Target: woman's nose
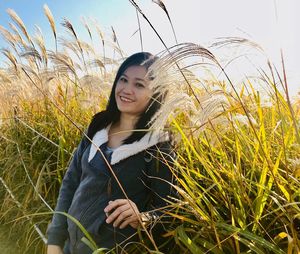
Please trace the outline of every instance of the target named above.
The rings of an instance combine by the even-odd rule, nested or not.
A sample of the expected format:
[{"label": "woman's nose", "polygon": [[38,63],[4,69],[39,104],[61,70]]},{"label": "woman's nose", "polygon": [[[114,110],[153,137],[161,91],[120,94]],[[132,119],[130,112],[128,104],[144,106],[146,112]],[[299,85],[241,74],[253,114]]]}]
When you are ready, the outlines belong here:
[{"label": "woman's nose", "polygon": [[124,86],[123,91],[124,93],[131,94],[133,93],[133,88],[132,90],[133,86],[129,83],[126,83],[128,84]]}]

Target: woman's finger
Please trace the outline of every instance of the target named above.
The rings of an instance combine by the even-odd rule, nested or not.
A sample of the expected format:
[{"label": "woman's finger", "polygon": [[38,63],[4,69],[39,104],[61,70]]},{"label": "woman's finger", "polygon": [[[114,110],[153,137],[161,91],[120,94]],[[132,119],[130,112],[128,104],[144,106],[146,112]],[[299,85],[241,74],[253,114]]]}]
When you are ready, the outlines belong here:
[{"label": "woman's finger", "polygon": [[119,214],[119,216],[114,220],[113,225],[114,227],[118,227],[122,222],[127,220],[128,219],[133,215],[133,211],[130,209],[127,210]]},{"label": "woman's finger", "polygon": [[130,210],[130,206],[128,204],[124,204],[124,205],[119,206],[113,210],[113,212],[107,217],[106,221],[107,223],[111,223],[111,222],[115,221],[115,219],[119,217],[120,214],[128,210]]},{"label": "woman's finger", "polygon": [[118,200],[110,201],[109,200],[109,204],[105,207],[104,211],[105,213],[109,213],[113,210],[120,206],[124,205],[125,204],[129,202],[125,199],[116,199]]},{"label": "woman's finger", "polygon": [[123,221],[119,227],[121,229],[122,229],[129,225],[133,227],[133,228],[137,228],[139,224],[139,221],[137,217],[135,216],[130,216],[132,217],[125,218],[127,219]]},{"label": "woman's finger", "polygon": [[135,203],[130,200],[124,199],[116,199],[118,200],[110,201],[108,205],[104,210],[107,215],[110,211],[112,213],[107,216],[106,223],[110,223],[113,222],[113,226],[116,227],[124,228],[130,224],[133,228],[137,228],[139,224],[139,221],[137,216],[139,216],[139,211]]}]

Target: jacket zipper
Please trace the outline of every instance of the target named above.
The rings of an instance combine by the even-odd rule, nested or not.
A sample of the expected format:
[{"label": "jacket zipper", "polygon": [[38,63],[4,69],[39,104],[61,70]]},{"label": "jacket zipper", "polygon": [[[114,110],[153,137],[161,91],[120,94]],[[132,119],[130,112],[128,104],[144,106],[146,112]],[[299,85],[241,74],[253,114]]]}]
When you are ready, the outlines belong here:
[{"label": "jacket zipper", "polygon": [[[88,211],[96,204],[100,197],[99,197],[90,204],[87,208],[81,215],[78,220],[81,224],[85,221],[84,220],[88,214]],[[112,181],[111,177],[110,177],[107,184],[107,192],[108,198],[110,201],[111,195],[111,179]],[[75,252],[79,243],[78,239],[79,229],[76,225],[76,236],[74,248]]]},{"label": "jacket zipper", "polygon": [[[96,204],[99,199],[100,198],[98,198],[94,200],[81,215],[78,220],[82,225],[87,214],[88,210]],[[79,243],[78,238],[79,233],[80,229],[76,226],[75,228],[76,232],[75,241],[74,249],[74,253],[77,253],[77,248]],[[80,240],[81,242],[81,239]]]},{"label": "jacket zipper", "polygon": [[107,193],[109,200],[111,197],[112,192],[111,179],[112,181],[111,177],[110,177],[107,184]]}]

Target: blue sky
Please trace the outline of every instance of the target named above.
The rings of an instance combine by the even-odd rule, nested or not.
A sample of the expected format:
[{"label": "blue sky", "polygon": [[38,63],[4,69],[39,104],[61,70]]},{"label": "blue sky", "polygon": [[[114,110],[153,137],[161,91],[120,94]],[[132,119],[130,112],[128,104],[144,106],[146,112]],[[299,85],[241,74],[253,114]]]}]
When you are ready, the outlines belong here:
[{"label": "blue sky", "polygon": [[9,8],[14,9],[28,27],[29,31],[33,28],[33,24],[37,24],[44,28],[48,23],[43,12],[43,5],[47,4],[51,11],[56,21],[60,22],[64,16],[78,24],[79,16],[90,16],[97,17],[101,23],[108,24],[112,23],[115,19],[122,18],[118,15],[122,14],[126,16],[129,12],[134,10],[128,0],[88,0],[84,1],[66,0],[67,1],[58,0],[1,0],[0,7],[0,24],[5,27],[11,20],[5,11]]},{"label": "blue sky", "polygon": [[[93,17],[97,19],[101,25],[109,26],[119,19],[135,12],[128,0],[117,0],[97,0],[75,1],[68,0],[64,1],[60,0],[53,0],[49,1],[45,0],[1,0],[0,7],[0,23],[3,27],[8,28],[8,24],[12,21],[6,11],[9,8],[14,10],[23,21],[31,35],[36,31],[34,25],[38,25],[41,29],[49,45],[52,40],[51,36],[52,36],[50,27],[47,19],[43,11],[43,5],[47,4],[53,15],[56,23],[56,27],[59,34],[63,34],[64,30],[60,24],[65,17],[70,21],[81,36],[87,36],[86,32],[81,23],[80,19],[82,16],[87,17]],[[6,45],[1,37],[0,42],[0,47],[5,47]]]},{"label": "blue sky", "polygon": [[[293,92],[300,91],[300,75],[298,65],[298,59],[300,59],[300,30],[298,26],[300,19],[298,12],[300,8],[300,0],[294,0],[208,0],[164,0],[172,19],[179,42],[194,42],[207,47],[219,37],[234,36],[246,37],[255,41],[262,45],[273,62],[279,64],[280,48],[284,49],[288,77],[292,80],[291,85]],[[88,35],[80,20],[81,16],[96,18],[105,33],[110,34],[112,25],[117,34],[122,49],[128,54],[141,50],[138,34],[132,36],[138,27],[135,9],[128,0],[87,0],[83,1],[67,0],[0,0],[0,25],[8,29],[11,20],[6,12],[8,8],[14,9],[25,24],[30,34],[34,34],[34,23],[40,27],[45,37],[47,47],[54,49],[53,37],[46,17],[43,12],[43,5],[47,4],[55,19],[59,36],[66,36],[65,30],[60,24],[64,17],[71,21],[81,39],[88,40]],[[163,11],[150,0],[135,0],[162,36],[168,46],[174,45],[175,41],[168,21]],[[144,20],[140,17],[144,43],[144,50],[156,53],[164,49],[160,41]],[[8,47],[0,37],[0,48]],[[2,65],[0,56],[0,66]]]}]

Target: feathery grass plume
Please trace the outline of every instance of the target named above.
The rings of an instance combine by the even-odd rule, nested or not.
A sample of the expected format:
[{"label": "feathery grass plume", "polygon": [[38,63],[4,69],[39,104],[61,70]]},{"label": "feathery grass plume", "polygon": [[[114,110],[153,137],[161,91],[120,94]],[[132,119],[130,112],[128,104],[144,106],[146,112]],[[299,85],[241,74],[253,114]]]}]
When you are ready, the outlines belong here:
[{"label": "feathery grass plume", "polygon": [[79,79],[79,82],[82,88],[86,91],[92,92],[93,91],[96,93],[94,94],[100,93],[103,87],[100,85],[102,81],[101,78],[95,75],[85,75]]},{"label": "feathery grass plume", "polygon": [[103,67],[105,70],[105,66],[102,60],[98,58],[98,59],[91,60],[88,64],[88,65],[92,66],[96,66],[102,69]]},{"label": "feathery grass plume", "polygon": [[[60,75],[58,75],[56,70],[50,70],[46,68],[42,69],[38,72],[38,77],[32,77],[30,78],[37,81],[35,82],[40,84],[39,90],[40,88],[43,92],[43,94],[42,94],[36,89],[32,89],[31,87],[32,95],[32,96],[36,98],[42,98],[44,93],[44,95],[55,97],[55,92],[58,86],[59,86],[59,82],[61,82],[65,85],[67,85],[68,81],[63,79],[63,77],[62,76],[59,80],[58,77]],[[24,68],[28,74],[29,76],[30,74],[30,70],[25,68]]]},{"label": "feathery grass plume", "polygon": [[143,12],[139,6],[136,2],[135,0],[129,0],[130,2],[134,7],[142,16],[147,22],[150,26],[151,28],[157,36],[162,43],[166,50],[168,50],[168,47],[158,32],[147,17]]},{"label": "feathery grass plume", "polygon": [[[287,79],[286,73],[285,64],[283,53],[283,49],[281,49],[280,52],[281,59],[282,71],[283,79],[280,79],[283,87],[284,87],[286,98],[289,109],[290,112],[292,117],[293,123],[295,130],[298,143],[300,144],[300,135],[299,130],[297,125],[297,121],[295,117],[294,109],[293,109],[289,94]],[[279,76],[280,78],[280,75]]]},{"label": "feathery grass plume", "polygon": [[[72,23],[71,25],[70,21],[65,18],[64,19],[62,23],[61,21],[61,25],[66,28],[67,28],[67,31],[71,32],[71,33],[74,37],[76,40],[77,42],[78,38],[77,35],[74,29]],[[80,45],[79,46],[80,48]]]},{"label": "feathery grass plume", "polygon": [[47,67],[48,59],[45,43],[43,35],[41,30],[39,26],[35,26],[36,28],[36,33],[33,39],[38,46],[40,50],[41,54],[39,55],[41,56],[45,66],[43,67]]},{"label": "feathery grass plume", "polygon": [[103,64],[106,63],[105,66],[108,66],[106,65],[110,66],[110,65],[114,66],[118,66],[119,64],[119,59],[116,59],[108,57],[103,57],[99,59],[102,59]]},{"label": "feathery grass plume", "polygon": [[92,41],[93,41],[92,34],[87,22],[85,18],[85,17],[82,16],[81,19],[82,24],[83,24],[87,31],[91,40]]},{"label": "feathery grass plume", "polygon": [[117,50],[123,59],[124,57],[124,56],[118,41],[117,36],[113,27],[111,25],[112,34],[112,38],[114,43],[116,43],[117,47],[119,50]]},{"label": "feathery grass plume", "polygon": [[20,43],[22,45],[26,45],[26,43],[23,38],[18,29],[13,23],[9,22],[9,26],[12,30],[14,33],[15,38],[19,44]]},{"label": "feathery grass plume", "polygon": [[81,43],[82,43],[79,39],[72,24],[65,18],[64,17],[64,21],[60,24],[66,28],[67,28],[67,31],[71,32],[71,33],[74,37],[77,44],[79,50],[83,59],[83,63],[84,61],[84,51]]},{"label": "feathery grass plume", "polygon": [[65,73],[70,71],[75,77],[77,81],[78,78],[75,67],[74,63],[70,56],[64,53],[60,52],[56,53],[52,51],[48,51],[48,56],[56,67],[58,72],[60,72]]},{"label": "feathery grass plume", "polygon": [[[40,84],[43,85],[43,83],[41,81],[41,76],[39,74],[39,69],[37,69],[33,68],[30,64],[28,65],[22,65],[21,67],[22,71],[26,71],[27,75],[27,79],[26,76],[23,76],[21,77],[25,79],[22,82],[21,87],[29,81],[28,78],[35,81],[35,82]],[[30,86],[30,85],[26,84],[28,85],[24,85],[24,88]],[[42,87],[41,89],[43,89]],[[26,97],[25,95],[24,97]]]},{"label": "feathery grass plume", "polygon": [[[272,90],[276,96],[278,95],[277,84],[275,80],[274,74],[273,71],[275,70],[279,83],[282,87],[284,91],[288,104],[287,105],[289,108],[290,113],[293,120],[293,124],[295,128],[296,132],[296,136],[298,140],[299,143],[300,141],[300,137],[296,121],[294,112],[288,91],[287,81],[285,68],[283,55],[281,49],[281,53],[282,75],[280,75],[276,66],[272,66],[272,64],[270,60],[264,50],[261,46],[254,42],[244,38],[234,37],[228,37],[218,42],[211,45],[216,46],[223,47],[224,45],[231,46],[246,46],[252,49],[256,49],[257,50],[266,58],[268,67],[269,67],[269,71],[271,72],[271,76],[273,80],[270,80],[269,76],[262,68],[258,68],[261,70],[258,70],[262,77],[265,78],[267,84],[273,88]],[[232,86],[233,90],[235,90],[234,86],[233,88]]]},{"label": "feathery grass plume", "polygon": [[20,57],[23,57],[28,59],[28,58],[32,59],[30,58],[36,59],[40,62],[42,62],[42,57],[39,52],[35,47],[27,46],[25,48],[24,46],[20,54]]},{"label": "feathery grass plume", "polygon": [[[97,33],[101,40],[102,44],[103,58],[105,59],[106,56],[105,51],[105,40],[104,35],[101,29],[100,28],[99,24],[96,19],[93,19],[93,23],[97,32]],[[103,62],[104,64],[105,66],[105,62]]]},{"label": "feathery grass plume", "polygon": [[22,31],[25,36],[30,44],[34,47],[34,45],[28,33],[25,25],[21,19],[14,10],[10,9],[7,9],[7,12],[15,23]]},{"label": "feathery grass plume", "polygon": [[[112,62],[117,61],[119,64],[120,62],[120,61],[125,59],[124,55],[126,55],[122,49],[115,43],[111,41],[108,41],[106,40],[105,44],[111,48],[114,52],[114,53],[116,52],[121,56],[119,57],[115,60],[115,55],[113,55],[111,59],[114,61]],[[106,60],[109,60],[109,58],[107,57],[103,58]],[[109,64],[108,62],[107,64]]]},{"label": "feathery grass plume", "polygon": [[81,42],[78,37],[73,26],[70,21],[65,18],[64,19],[62,23],[61,21],[61,25],[67,29],[67,31],[69,31],[73,36],[74,37],[79,49],[81,55],[81,59],[80,60],[82,61],[86,71],[87,71],[87,68],[85,60],[84,53],[81,43]]},{"label": "feathery grass plume", "polygon": [[87,66],[91,67],[92,68],[94,67],[99,68],[101,75],[102,77],[103,73],[103,69],[105,74],[106,70],[106,68],[102,60],[96,57],[96,59],[91,60],[87,62]]},{"label": "feathery grass plume", "polygon": [[18,64],[17,60],[10,50],[8,49],[2,49],[1,51],[3,55],[7,58],[14,67],[16,72],[18,72]]},{"label": "feathery grass plume", "polygon": [[[251,121],[249,114],[249,112],[245,103],[244,103],[239,95],[239,93],[237,87],[236,87],[226,71],[225,72],[224,68],[221,63],[217,62],[217,64],[222,71],[222,73],[229,84],[229,86],[233,92],[233,93],[235,96],[235,97],[239,102],[240,106],[247,117],[248,117],[249,123],[254,132],[253,132],[256,139],[259,143],[259,145],[264,157],[266,158],[269,169],[271,170],[272,166],[273,168],[272,162],[273,161],[269,160],[268,155],[262,145],[262,142],[259,136],[259,132],[256,131]],[[277,183],[276,181],[275,179],[275,183]]]},{"label": "feathery grass plume", "polygon": [[[0,83],[3,87],[5,83],[10,83],[12,82],[11,78],[7,75],[7,71],[2,69],[0,69],[0,77],[2,81],[1,83],[0,81]],[[4,86],[3,89],[4,91]]]},{"label": "feathery grass plume", "polygon": [[[251,40],[245,38],[235,37],[223,37],[225,38],[220,38],[209,47],[215,50],[216,49],[223,49],[231,53],[230,60],[226,59],[227,62],[220,64],[221,70],[222,68],[223,75],[229,74],[228,69],[229,66],[234,63],[239,64],[238,59],[243,66],[247,66],[245,63],[245,59],[247,62],[249,67],[253,68],[260,75],[257,77],[253,77],[252,79],[250,75],[245,76],[248,84],[248,80],[258,79],[262,79],[266,81],[265,83],[272,88],[277,85],[274,79],[273,71],[273,67],[269,58],[267,54],[263,48],[257,43]],[[265,89],[265,93],[271,93],[275,92],[278,88],[272,89],[266,88],[262,86],[259,88]],[[256,60],[260,61],[259,66],[254,62]],[[273,83],[269,80],[273,75]],[[235,52],[231,50],[235,48]],[[268,70],[271,73],[267,73]],[[249,72],[249,70],[246,71]]]},{"label": "feathery grass plume", "polygon": [[105,38],[104,33],[103,33],[97,20],[95,19],[92,20],[96,30],[101,40],[103,48],[105,45]]},{"label": "feathery grass plume", "polygon": [[233,47],[242,47],[246,46],[251,48],[253,49],[257,49],[263,53],[264,55],[265,53],[265,52],[261,45],[260,45],[257,43],[248,39],[239,37],[221,37],[216,39],[219,40],[213,43],[212,43],[211,47],[222,47],[226,46]]},{"label": "feathery grass plume", "polygon": [[58,38],[59,43],[63,46],[63,50],[65,51],[65,54],[69,53],[68,49],[69,50],[70,50],[72,54],[75,54],[80,61],[81,57],[81,53],[77,43],[69,40],[65,38]]},{"label": "feathery grass plume", "polygon": [[[79,47],[77,42],[71,41],[66,40],[68,39],[60,38],[59,40],[61,45],[66,49],[68,49],[77,56],[78,60],[81,61],[82,55],[81,49]],[[91,55],[95,55],[94,48],[90,45],[89,44],[82,41],[80,41],[80,43],[82,47],[82,49],[84,49],[86,54],[89,56],[91,53]]]},{"label": "feathery grass plume", "polygon": [[201,103],[201,108],[196,109],[195,108],[193,113],[194,113],[191,117],[192,126],[203,129],[209,122],[214,125],[217,125],[217,120],[218,122],[219,123],[223,123],[223,125],[228,125],[228,121],[225,121],[224,116],[222,119],[220,116],[227,111],[230,107],[227,97],[224,91],[218,90],[210,92],[202,94],[199,98],[199,99]]},{"label": "feathery grass plume", "polygon": [[186,70],[190,67],[202,65],[204,67],[205,65],[210,66],[210,68],[219,66],[218,62],[214,55],[207,49],[199,45],[191,43],[181,43],[165,50],[162,54],[163,61],[158,61],[164,64],[158,68],[167,68],[168,63],[170,63],[174,66],[176,66],[179,72],[180,72],[189,88],[197,101],[197,97],[193,89],[186,78],[182,72],[182,67],[178,63],[186,59],[194,57],[199,57],[200,59],[194,64],[190,64],[185,66]]},{"label": "feathery grass plume", "polygon": [[172,22],[168,11],[165,5],[162,0],[152,0],[152,2],[153,2],[159,6],[166,14],[167,16],[172,29],[176,44],[178,44],[178,42],[174,27]]},{"label": "feathery grass plume", "polygon": [[[41,67],[42,60],[42,56],[41,56],[39,51],[34,47],[28,45],[23,47],[20,53],[20,58],[25,58],[27,61],[27,66],[28,64],[31,68],[37,70],[35,71],[39,71]],[[24,63],[23,65],[25,65]]]},{"label": "feathery grass plume", "polygon": [[[178,99],[178,102],[184,102],[190,95],[189,91],[190,85],[191,85],[198,90],[200,89],[194,85],[199,83],[194,73],[188,69],[189,65],[183,61],[190,61],[194,58],[200,58],[192,61],[198,60],[198,62],[202,61],[203,65],[206,63],[214,63],[216,60],[209,50],[195,44],[186,44],[180,44],[169,49],[161,53],[158,61],[157,61],[149,68],[148,75],[155,77],[150,83],[150,87],[155,91],[165,96],[164,103],[159,111],[153,119],[158,124],[162,119],[156,117],[170,115],[168,111],[177,109],[174,104]],[[192,105],[200,101],[197,97],[197,100],[190,98],[190,102],[185,105]],[[163,120],[160,125],[163,126],[165,122]],[[158,127],[155,123],[154,126]],[[188,109],[192,111],[192,108]]]},{"label": "feathery grass plume", "polygon": [[143,12],[137,3],[133,0],[129,0],[130,2],[134,7],[142,16],[147,22],[155,33],[159,39],[162,43],[166,50],[168,50],[168,47],[160,35],[154,27],[150,21],[147,17]]},{"label": "feathery grass plume", "polygon": [[44,7],[43,5],[44,12],[48,20],[52,30],[55,40],[56,52],[57,50],[57,40],[56,27],[54,18],[52,14],[52,13],[47,5],[48,4],[44,4]]},{"label": "feathery grass plume", "polygon": [[79,39],[80,43],[80,44],[82,48],[85,52],[87,55],[93,55],[91,56],[95,55],[95,51],[93,46],[90,44],[84,41],[80,40]]},{"label": "feathery grass plume", "polygon": [[78,84],[82,89],[86,95],[86,97],[84,98],[79,98],[80,105],[84,108],[88,109],[95,108],[95,112],[96,111],[98,106],[94,104],[97,101],[107,102],[110,94],[111,88],[111,83],[114,81],[109,81],[108,77],[104,80],[97,75],[85,75],[78,80]]},{"label": "feathery grass plume", "polygon": [[9,23],[10,28],[11,28],[14,33],[13,35],[15,38],[16,43],[16,47],[13,47],[16,54],[17,59],[20,60],[21,63],[22,61],[20,58],[20,48],[24,47],[22,46],[26,46],[28,45],[24,40],[20,33],[19,32],[17,28],[13,23]]},{"label": "feathery grass plume", "polygon": [[137,32],[139,32],[140,43],[141,47],[141,51],[145,51],[143,49],[143,42],[142,35],[142,31],[140,23],[139,15],[138,10],[136,10],[136,14],[138,23],[138,28],[136,32],[135,31],[131,37]]},{"label": "feathery grass plume", "polygon": [[[270,75],[267,75],[265,66],[257,66],[251,61],[256,57],[264,57],[259,61],[263,60],[264,64],[265,62],[269,68],[272,69],[271,62],[268,56],[263,47],[254,41],[250,40],[246,38],[236,37],[224,37],[217,40],[217,41],[211,44],[210,48],[215,49],[224,49],[232,54],[231,55],[229,61],[222,66],[224,70],[231,64],[237,60],[241,59],[246,61],[252,66],[250,67],[254,68],[262,77],[264,73],[266,78],[270,78]],[[248,74],[246,78],[251,78]],[[232,49],[236,49],[235,53]],[[256,54],[259,53],[259,55]]]},{"label": "feathery grass plume", "polygon": [[0,32],[2,36],[2,37],[5,41],[9,43],[9,45],[13,48],[16,53],[17,51],[16,47],[17,41],[16,36],[12,34],[12,33],[2,26],[0,24]]},{"label": "feathery grass plume", "polygon": [[0,67],[0,115],[5,116],[3,115],[7,116],[6,108],[7,110],[6,104],[10,97],[8,93],[10,93],[11,88],[13,80],[13,77],[9,77],[9,76],[6,69],[4,70],[3,71]]},{"label": "feathery grass plume", "polygon": [[115,32],[112,26],[111,25],[112,33],[112,39],[114,43],[117,43],[117,37]]}]

